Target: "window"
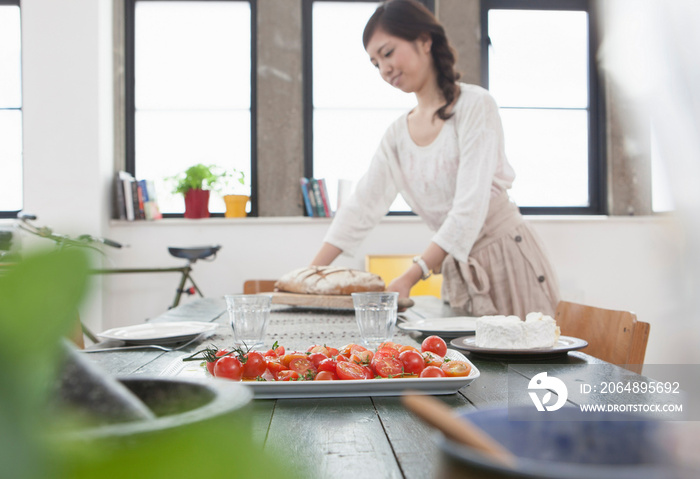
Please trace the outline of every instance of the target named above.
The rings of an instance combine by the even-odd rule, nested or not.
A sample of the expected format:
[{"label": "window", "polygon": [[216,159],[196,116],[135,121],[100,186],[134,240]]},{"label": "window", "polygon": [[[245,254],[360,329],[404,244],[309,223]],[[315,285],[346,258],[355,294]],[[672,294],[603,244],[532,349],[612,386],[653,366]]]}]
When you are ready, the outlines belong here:
[{"label": "window", "polygon": [[[332,209],[336,210],[339,180],[357,181],[367,169],[385,131],[395,119],[415,105],[415,96],[401,92],[384,82],[370,62],[362,44],[362,35],[366,22],[378,6],[378,2],[366,1],[333,1],[305,0],[304,29],[306,37],[305,53],[306,91],[305,140],[306,176],[326,179]],[[390,209],[395,213],[407,213],[411,209],[399,196]]]},{"label": "window", "polygon": [[548,214],[605,214],[604,124],[597,86],[593,16],[587,0],[518,0],[482,0],[482,69],[483,83],[491,92],[499,105],[505,133],[506,153],[516,172],[516,179],[510,195],[525,213]]},{"label": "window", "polygon": [[[155,182],[160,210],[165,214],[181,214],[184,210],[183,196],[170,194],[173,185],[164,180],[197,163],[212,164],[243,171],[249,185],[254,184],[254,83],[251,76],[255,70],[253,45],[255,17],[254,2],[233,0],[213,1],[163,1],[127,0],[126,5],[126,113],[127,169],[139,179],[149,179]],[[211,213],[222,213],[225,209],[222,199],[212,197],[210,208]]]},{"label": "window", "polygon": [[0,217],[14,217],[23,206],[22,175],[22,107],[21,84],[21,53],[20,14],[19,1],[0,0],[0,69]]}]

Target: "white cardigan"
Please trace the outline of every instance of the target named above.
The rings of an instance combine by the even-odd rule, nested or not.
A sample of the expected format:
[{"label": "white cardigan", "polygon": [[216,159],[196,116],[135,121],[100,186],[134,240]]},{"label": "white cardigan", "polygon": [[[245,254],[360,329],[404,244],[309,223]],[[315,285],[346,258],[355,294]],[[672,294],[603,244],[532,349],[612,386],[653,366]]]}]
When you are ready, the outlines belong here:
[{"label": "white cardigan", "polygon": [[326,235],[323,240],[352,255],[368,233],[388,211],[397,194],[401,194],[414,212],[420,216],[434,233],[432,241],[461,262],[466,262],[470,251],[485,221],[490,198],[510,188],[515,175],[505,156],[503,132],[497,105],[487,90],[475,85],[460,84],[461,93],[454,107],[454,115],[446,121],[435,140],[428,146],[417,146],[409,134],[407,120],[408,112],[400,116],[387,130],[368,170],[359,181],[353,194],[339,209]]}]

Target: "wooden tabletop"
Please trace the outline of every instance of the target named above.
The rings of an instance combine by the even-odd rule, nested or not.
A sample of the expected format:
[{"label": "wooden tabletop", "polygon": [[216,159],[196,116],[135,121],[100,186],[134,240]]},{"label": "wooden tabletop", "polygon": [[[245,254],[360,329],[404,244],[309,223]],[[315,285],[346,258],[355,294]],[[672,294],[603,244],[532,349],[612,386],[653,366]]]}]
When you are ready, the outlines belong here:
[{"label": "wooden tabletop", "polygon": [[[433,431],[401,406],[399,397],[357,397],[353,398],[320,398],[253,400],[253,436],[266,448],[286,452],[301,477],[318,478],[367,477],[423,479],[440,476],[440,453],[433,440]],[[538,372],[547,371],[549,375],[575,377],[586,371],[585,381],[590,383],[635,374],[579,352],[570,352],[565,355],[550,359],[515,363],[467,356],[480,371],[480,377],[457,393],[437,397],[451,407],[470,409],[509,406],[508,387],[518,383],[526,389],[529,381]],[[94,353],[88,356],[114,375],[144,374],[160,375],[183,357],[205,345],[230,346],[232,341],[224,299],[207,298],[187,303],[165,313],[152,321],[196,320],[217,322],[221,326],[203,344],[193,345],[183,350],[169,353],[152,350]],[[340,310],[312,310],[281,306],[274,306],[267,334],[266,347],[277,341],[289,350],[306,348],[314,343],[338,347],[359,340],[353,312]],[[437,298],[417,297],[415,306],[404,314],[410,319],[455,316],[453,312]],[[394,341],[405,344],[418,345],[421,338],[410,336],[402,330],[397,330]],[[570,391],[568,402],[577,404],[580,398],[575,391]],[[598,401],[605,403],[616,399],[601,395]],[[581,364],[599,364],[594,368],[580,368]],[[523,404],[530,400],[524,395]]]}]

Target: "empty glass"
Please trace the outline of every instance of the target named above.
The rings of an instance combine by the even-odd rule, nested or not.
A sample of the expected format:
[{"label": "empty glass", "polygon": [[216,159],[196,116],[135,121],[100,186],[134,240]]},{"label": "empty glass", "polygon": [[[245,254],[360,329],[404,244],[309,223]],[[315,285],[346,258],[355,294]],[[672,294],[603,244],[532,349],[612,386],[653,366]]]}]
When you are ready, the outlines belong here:
[{"label": "empty glass", "polygon": [[272,295],[265,295],[256,294],[252,295],[225,295],[230,320],[233,331],[235,344],[240,347],[251,349],[262,346],[264,342],[266,328],[269,321]]},{"label": "empty glass", "polygon": [[397,312],[398,292],[368,292],[366,293],[352,293],[353,303],[355,308],[356,318],[362,340],[365,346],[372,349],[376,349],[380,344],[393,338],[394,330],[397,319]]}]

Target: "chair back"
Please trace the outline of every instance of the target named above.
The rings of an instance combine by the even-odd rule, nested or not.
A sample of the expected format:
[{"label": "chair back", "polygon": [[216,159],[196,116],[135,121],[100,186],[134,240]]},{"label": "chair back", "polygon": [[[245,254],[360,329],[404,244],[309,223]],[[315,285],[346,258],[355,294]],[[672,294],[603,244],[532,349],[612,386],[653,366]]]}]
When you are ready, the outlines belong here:
[{"label": "chair back", "polygon": [[611,310],[564,301],[560,301],[557,307],[555,320],[560,327],[562,335],[580,338],[588,341],[588,346],[580,351],[614,364],[622,366],[634,372],[641,373],[650,329],[649,323],[638,321],[635,314],[631,312]]},{"label": "chair back", "polygon": [[[414,255],[366,255],[365,260],[365,270],[378,275],[382,278],[387,285],[404,272],[412,265]],[[426,280],[421,280],[412,287],[409,296],[430,295],[441,298],[442,275],[438,274],[433,274]]]}]

